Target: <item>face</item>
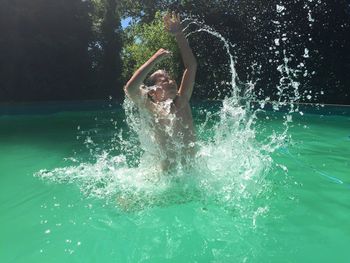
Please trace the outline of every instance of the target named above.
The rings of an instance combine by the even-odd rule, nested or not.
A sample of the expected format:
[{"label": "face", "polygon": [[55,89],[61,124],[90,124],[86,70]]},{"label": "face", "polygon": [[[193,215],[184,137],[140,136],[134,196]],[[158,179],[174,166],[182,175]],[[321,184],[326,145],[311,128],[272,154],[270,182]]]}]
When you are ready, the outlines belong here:
[{"label": "face", "polygon": [[164,101],[168,99],[175,99],[175,98],[177,94],[177,85],[175,81],[171,79],[168,75],[164,74],[158,74],[156,78],[155,83],[156,89],[155,87],[154,91],[152,95],[156,101]]}]

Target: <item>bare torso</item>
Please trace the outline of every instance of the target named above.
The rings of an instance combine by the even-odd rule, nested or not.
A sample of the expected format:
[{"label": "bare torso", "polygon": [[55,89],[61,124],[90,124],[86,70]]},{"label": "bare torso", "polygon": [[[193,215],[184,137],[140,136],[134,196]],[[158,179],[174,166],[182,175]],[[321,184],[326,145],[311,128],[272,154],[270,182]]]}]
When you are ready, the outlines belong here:
[{"label": "bare torso", "polygon": [[154,133],[154,138],[158,148],[160,150],[161,164],[162,169],[167,170],[172,167],[173,167],[178,163],[186,164],[191,157],[195,154],[195,134],[191,109],[188,101],[185,101],[178,97],[173,100],[169,100],[164,102],[153,102],[146,96],[146,102],[144,105],[150,117],[151,127]]}]

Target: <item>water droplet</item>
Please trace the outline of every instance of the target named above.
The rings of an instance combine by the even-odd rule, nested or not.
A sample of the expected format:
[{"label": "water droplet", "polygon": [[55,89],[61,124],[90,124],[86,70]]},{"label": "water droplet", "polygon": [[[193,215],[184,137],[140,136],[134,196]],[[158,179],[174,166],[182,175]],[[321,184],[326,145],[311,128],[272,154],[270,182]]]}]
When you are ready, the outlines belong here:
[{"label": "water droplet", "polygon": [[280,13],[286,9],[283,5],[276,5],[276,10],[279,14]]},{"label": "water droplet", "polygon": [[279,43],[280,39],[276,38],[275,40],[274,38],[275,45],[278,46],[280,45],[280,41]]},{"label": "water droplet", "polygon": [[311,13],[310,11],[308,14],[308,19],[310,22],[314,22],[315,20],[312,18]]}]

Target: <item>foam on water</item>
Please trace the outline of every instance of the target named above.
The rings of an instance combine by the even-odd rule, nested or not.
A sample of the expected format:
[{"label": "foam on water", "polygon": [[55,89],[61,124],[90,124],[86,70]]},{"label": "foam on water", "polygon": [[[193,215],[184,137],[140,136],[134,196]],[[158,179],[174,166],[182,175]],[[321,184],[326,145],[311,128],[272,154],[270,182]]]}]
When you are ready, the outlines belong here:
[{"label": "foam on water", "polygon": [[[72,183],[77,184],[84,195],[91,197],[100,198],[112,203],[124,210],[139,210],[157,205],[167,205],[193,201],[206,203],[210,202],[217,203],[227,208],[243,212],[240,214],[251,217],[254,226],[259,214],[265,213],[269,210],[268,206],[261,206],[256,202],[257,198],[268,193],[271,183],[265,178],[270,170],[276,168],[270,154],[282,146],[288,138],[288,125],[292,120],[292,113],[299,111],[295,104],[300,98],[299,83],[294,80],[296,71],[290,68],[288,55],[280,40],[275,40],[276,45],[283,50],[283,60],[277,69],[280,73],[280,83],[277,87],[279,99],[273,103],[273,110],[278,111],[280,107],[288,105],[289,109],[284,117],[284,123],[281,131],[274,131],[263,141],[256,140],[260,132],[257,123],[257,115],[264,111],[265,105],[270,101],[268,97],[258,100],[256,95],[255,84],[251,82],[245,84],[243,91],[237,84],[238,78],[231,49],[233,45],[212,28],[192,19],[190,23],[199,27],[187,35],[204,32],[217,37],[223,44],[227,52],[231,76],[231,91],[229,96],[222,100],[222,105],[220,109],[213,112],[205,108],[202,112],[205,117],[205,121],[196,127],[198,139],[196,143],[198,150],[190,168],[179,165],[178,169],[170,173],[164,173],[155,166],[154,161],[149,153],[154,146],[149,141],[149,136],[138,111],[130,101],[126,100],[124,104],[128,129],[124,130],[117,126],[109,147],[95,151],[99,146],[87,135],[85,143],[90,152],[92,160],[88,161],[83,161],[78,158],[70,159],[71,163],[64,167],[51,170],[42,170],[35,174],[44,179],[60,183]],[[285,8],[278,5],[276,12],[282,16]],[[254,109],[251,101],[257,101],[258,107]],[[278,35],[283,35],[279,27]],[[280,169],[283,174],[285,169]]]}]

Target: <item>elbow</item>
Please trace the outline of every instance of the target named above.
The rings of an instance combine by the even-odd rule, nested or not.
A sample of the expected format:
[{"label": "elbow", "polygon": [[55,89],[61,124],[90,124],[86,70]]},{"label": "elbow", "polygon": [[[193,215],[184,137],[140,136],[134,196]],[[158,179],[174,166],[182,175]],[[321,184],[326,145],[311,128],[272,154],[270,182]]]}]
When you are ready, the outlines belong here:
[{"label": "elbow", "polygon": [[128,86],[129,85],[125,85],[123,88],[125,94],[127,94]]},{"label": "elbow", "polygon": [[124,85],[123,89],[126,94],[132,87],[133,85],[133,82],[130,80]]},{"label": "elbow", "polygon": [[123,88],[125,95],[129,96],[130,86],[129,84],[128,86],[128,82]]}]

